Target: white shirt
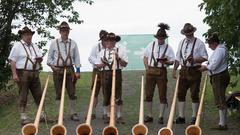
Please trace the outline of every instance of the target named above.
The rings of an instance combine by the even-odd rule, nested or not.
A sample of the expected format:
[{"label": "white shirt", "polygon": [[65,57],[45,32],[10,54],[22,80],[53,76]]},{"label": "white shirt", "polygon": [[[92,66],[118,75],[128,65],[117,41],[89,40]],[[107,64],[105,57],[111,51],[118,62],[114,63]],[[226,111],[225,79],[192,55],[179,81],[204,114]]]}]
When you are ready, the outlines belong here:
[{"label": "white shirt", "polygon": [[[26,70],[33,70],[33,66],[32,62],[34,63],[36,62],[35,58],[43,56],[41,51],[36,44],[33,44],[27,45],[27,43],[22,40],[20,42],[16,42],[11,50],[11,51],[8,58],[10,60],[16,62],[16,69],[24,69],[26,60],[27,60],[27,54],[23,46],[24,45],[29,55],[29,57],[32,61],[31,63],[30,60],[28,60],[26,68]],[[36,70],[37,70],[41,67],[40,66],[38,63],[36,66]],[[33,49],[33,46],[36,52],[36,55]]]},{"label": "white shirt", "polygon": [[209,59],[209,63],[208,63],[207,67],[209,71],[209,75],[211,75],[219,73],[227,69],[228,65],[227,59],[228,59],[227,49],[226,49],[225,45],[219,44],[213,52]]},{"label": "white shirt", "polygon": [[[192,48],[194,43],[195,38],[194,38],[190,40],[189,41],[186,37],[185,39],[181,40],[178,46],[178,50],[176,56],[176,60],[180,62],[181,65],[184,65],[183,60],[183,59],[186,60],[191,53]],[[201,57],[206,59],[207,61],[208,57],[207,51],[205,45],[201,40],[197,38],[193,52],[193,57]],[[190,64],[187,60],[186,66],[190,67],[191,65],[192,67],[191,62]],[[193,66],[201,65],[201,63],[195,63]],[[183,58],[182,60],[180,53],[181,55],[180,51],[182,52],[182,56]],[[182,45],[183,43],[183,47]],[[182,51],[181,49],[182,47]]]},{"label": "white shirt", "polygon": [[[144,52],[144,56],[148,58],[148,66],[154,67],[154,62],[153,58],[151,62],[152,52],[153,43],[155,42],[153,53],[155,60],[158,58],[161,58],[167,46],[167,44],[159,45],[158,46],[158,41],[156,38],[156,40],[149,43],[147,47],[146,47]],[[174,61],[175,59],[175,55],[173,50],[171,46],[169,44],[168,47],[166,51],[164,59],[165,58],[167,58],[168,61]],[[162,62],[161,64],[159,61],[157,67],[162,67]],[[165,67],[168,65],[163,65]]]},{"label": "white shirt", "polygon": [[[109,64],[111,65],[113,62],[113,55],[116,50],[117,52],[117,48],[118,48],[118,54],[119,58],[120,58],[126,62],[128,62],[128,58],[127,56],[126,49],[122,47],[114,47],[113,49],[108,49],[108,48],[101,50],[102,51],[98,54],[97,61],[98,61],[97,64],[99,64],[103,63],[102,60],[103,58],[104,60],[104,53],[106,58],[106,59]],[[119,69],[123,69],[124,67],[119,64]],[[105,66],[105,70],[110,70],[108,66]],[[117,63],[115,68],[117,69]]]},{"label": "white shirt", "polygon": [[63,66],[63,62],[62,59],[59,59],[59,65],[57,65],[58,56],[59,50],[58,52],[57,41],[58,39],[60,53],[64,61],[66,61],[66,57],[67,59],[70,44],[70,40],[71,40],[70,56],[72,60],[72,65],[71,65],[70,60],[67,60],[66,65],[67,63],[67,67],[68,66],[76,65],[75,66],[75,67],[79,67],[81,66],[80,61],[80,57],[77,44],[76,43],[74,40],[70,39],[69,38],[65,44],[60,37],[57,39],[53,40],[48,51],[48,55],[47,64],[50,65],[59,66]]},{"label": "white shirt", "polygon": [[104,48],[101,42],[100,42],[92,48],[90,55],[88,59],[90,63],[91,63],[94,68],[96,68],[95,65],[98,61],[97,62],[97,57],[101,50],[105,49]]}]

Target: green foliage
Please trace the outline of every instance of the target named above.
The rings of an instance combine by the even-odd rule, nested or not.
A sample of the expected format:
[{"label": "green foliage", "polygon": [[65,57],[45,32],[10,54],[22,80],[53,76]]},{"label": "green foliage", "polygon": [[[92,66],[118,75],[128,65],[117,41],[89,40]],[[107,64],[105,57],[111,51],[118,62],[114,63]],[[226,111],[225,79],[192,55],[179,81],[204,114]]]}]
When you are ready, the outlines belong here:
[{"label": "green foliage", "polygon": [[[0,81],[0,89],[6,89],[6,85],[8,81],[11,77],[11,73],[9,64],[7,62],[7,58],[12,46],[12,42],[19,40],[19,36],[13,33],[12,34],[12,30],[21,27],[20,24],[28,25],[35,29],[39,35],[47,40],[54,38],[48,30],[48,28],[56,28],[59,23],[59,18],[64,18],[71,23],[75,23],[79,24],[84,21],[79,19],[79,13],[75,11],[73,6],[75,2],[83,2],[91,5],[94,2],[91,0],[0,0],[0,19],[1,17],[0,26]],[[47,41],[40,41],[37,45],[41,48],[46,45]],[[46,50],[43,51],[46,53]]]},{"label": "green foliage", "polygon": [[[199,4],[200,10],[204,9],[207,16],[205,17],[203,21],[210,26],[210,28],[208,32],[218,32],[220,38],[223,43],[225,43],[229,51],[229,60],[228,60],[230,68],[231,74],[237,76],[238,80],[237,78],[234,82],[232,82],[231,86],[236,86],[237,83],[239,79],[240,69],[240,17],[240,1],[238,0],[203,0],[203,3]],[[203,35],[207,36],[207,32]]]}]

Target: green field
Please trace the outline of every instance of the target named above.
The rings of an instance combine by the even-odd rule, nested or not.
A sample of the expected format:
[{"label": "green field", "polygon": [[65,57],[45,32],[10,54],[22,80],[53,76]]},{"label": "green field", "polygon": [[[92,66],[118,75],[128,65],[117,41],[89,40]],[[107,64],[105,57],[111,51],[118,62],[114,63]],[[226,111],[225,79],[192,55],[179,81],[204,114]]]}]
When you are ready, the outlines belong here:
[{"label": "green field", "polygon": [[[141,75],[144,74],[144,71],[124,71],[123,76],[124,77],[123,84],[123,99],[124,105],[123,116],[126,122],[124,125],[120,124],[116,124],[120,135],[131,135],[131,128],[138,122],[140,89]],[[240,125],[239,112],[234,114],[230,116],[228,121],[228,125],[230,129],[227,131],[217,131],[209,129],[214,126],[218,123],[218,113],[217,109],[214,105],[214,101],[212,97],[212,92],[210,88],[210,84],[208,82],[207,88],[203,114],[201,120],[201,126],[203,131],[203,135],[209,134],[210,135],[239,135],[240,129]],[[83,72],[81,78],[77,84],[77,92],[78,100],[77,110],[79,111],[81,120],[80,122],[73,122],[69,120],[68,111],[68,97],[66,93],[66,99],[64,115],[65,115],[64,124],[67,128],[68,135],[75,135],[75,129],[78,124],[85,122],[84,118],[85,118],[88,107],[90,95],[91,95],[90,87],[91,73]],[[12,99],[9,103],[5,105],[0,107],[0,135],[21,135],[20,117],[18,112],[18,108],[17,101],[18,103],[17,97]],[[155,92],[153,112],[154,112],[154,123],[150,124],[146,124],[149,130],[149,135],[157,135],[158,130],[162,127],[166,126],[168,116],[175,86],[175,81],[171,77],[171,73],[168,76],[168,98],[169,106],[165,112],[166,116],[164,120],[164,125],[157,124],[158,110],[158,99],[156,91]],[[57,118],[58,114],[55,103],[55,93],[52,78],[51,76],[50,80],[45,103],[45,107],[48,117]],[[90,122],[93,128],[94,135],[100,135],[103,128],[108,124],[104,124],[102,118],[102,107],[101,109],[102,101],[102,94],[98,97],[100,97],[97,111],[97,119]],[[29,96],[28,109],[28,113],[31,118],[34,118],[37,109],[34,104],[31,96]],[[39,127],[39,135],[49,135],[49,130],[53,124],[49,124],[41,123]],[[173,130],[176,135],[183,135],[185,128],[189,125],[185,124],[186,125],[173,125]],[[187,116],[186,118],[188,124],[191,118],[191,107],[190,109],[191,104],[188,98],[187,109]],[[48,73],[41,73],[42,86],[44,86]],[[15,88],[13,91],[17,95],[18,92]],[[232,89],[230,86],[228,90],[237,90],[236,88]],[[239,83],[237,88],[240,88]]]}]

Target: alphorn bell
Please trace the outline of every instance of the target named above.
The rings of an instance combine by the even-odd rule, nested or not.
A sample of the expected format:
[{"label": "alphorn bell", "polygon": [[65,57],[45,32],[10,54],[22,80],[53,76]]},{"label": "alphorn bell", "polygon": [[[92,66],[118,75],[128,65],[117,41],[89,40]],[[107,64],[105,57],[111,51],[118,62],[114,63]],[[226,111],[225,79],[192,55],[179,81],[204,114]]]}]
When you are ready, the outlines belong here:
[{"label": "alphorn bell", "polygon": [[178,90],[179,80],[179,76],[178,76],[175,88],[174,96],[173,99],[170,112],[168,120],[167,127],[164,127],[159,130],[158,135],[173,135],[172,127],[173,125],[173,121],[175,110],[176,103]]},{"label": "alphorn bell", "polygon": [[102,135],[118,135],[118,130],[115,126],[115,90],[116,74],[116,55],[114,52],[113,58],[113,62],[112,71],[113,69],[112,78],[112,82],[111,97],[110,115],[110,119],[109,126],[105,127],[102,132]]},{"label": "alphorn bell", "polygon": [[30,123],[23,126],[22,131],[22,135],[37,135],[38,131],[38,129],[40,118],[41,113],[44,103],[46,93],[48,85],[49,77],[49,75],[48,75],[45,85],[42,95],[40,103],[38,109],[34,123]]},{"label": "alphorn bell", "polygon": [[58,122],[59,123],[53,126],[52,127],[50,131],[50,134],[53,135],[66,135],[67,133],[67,131],[64,125],[63,124],[63,120],[64,104],[65,91],[66,81],[66,68],[64,68],[64,73],[62,87],[61,99],[59,113]]},{"label": "alphorn bell", "polygon": [[202,89],[201,99],[199,105],[197,116],[196,121],[194,125],[190,125],[186,128],[185,133],[187,135],[201,135],[202,133],[202,131],[199,125],[200,125],[200,119],[202,112],[203,102],[206,89],[206,85],[208,77],[208,75],[206,75],[204,82],[203,91]]},{"label": "alphorn bell", "polygon": [[140,105],[139,119],[139,123],[135,125],[132,129],[132,134],[135,135],[147,135],[148,133],[148,129],[144,124],[144,119],[143,121],[144,113],[144,76],[142,76],[141,88],[141,92]]},{"label": "alphorn bell", "polygon": [[90,122],[91,124],[91,118],[93,106],[94,95],[95,95],[97,81],[98,75],[96,74],[94,82],[94,84],[90,100],[90,102],[87,116],[86,123],[80,124],[76,129],[76,134],[79,135],[92,135],[92,128]]}]

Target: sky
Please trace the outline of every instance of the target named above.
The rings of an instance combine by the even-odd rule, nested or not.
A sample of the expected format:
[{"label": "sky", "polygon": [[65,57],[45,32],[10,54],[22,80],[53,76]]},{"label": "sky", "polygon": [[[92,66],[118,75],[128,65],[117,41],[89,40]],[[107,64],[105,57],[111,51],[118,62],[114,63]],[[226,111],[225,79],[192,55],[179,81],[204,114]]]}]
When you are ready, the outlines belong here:
[{"label": "sky", "polygon": [[[140,34],[156,34],[158,29],[157,25],[161,22],[167,23],[170,27],[170,30],[166,32],[169,34],[168,44],[173,47],[175,54],[179,43],[184,37],[180,32],[183,27],[185,23],[190,23],[196,27],[197,31],[195,32],[195,36],[205,41],[204,37],[201,35],[206,32],[208,28],[208,26],[202,22],[205,16],[204,11],[200,11],[198,6],[203,0],[94,0],[94,3],[91,5],[84,3],[78,3],[80,2],[74,4],[75,10],[79,12],[81,20],[84,20],[84,23],[80,24],[70,24],[71,29],[69,37],[77,42],[80,54],[82,67],[81,68],[82,71],[89,71],[92,69],[91,64],[87,61],[92,47],[97,44],[99,38],[98,35],[99,31],[102,29],[115,33],[119,35]],[[46,65],[46,58],[45,56],[43,63],[44,70],[47,71],[51,69]],[[58,30],[51,30],[52,34],[56,37],[60,36]],[[50,41],[46,47],[49,48]]]}]

